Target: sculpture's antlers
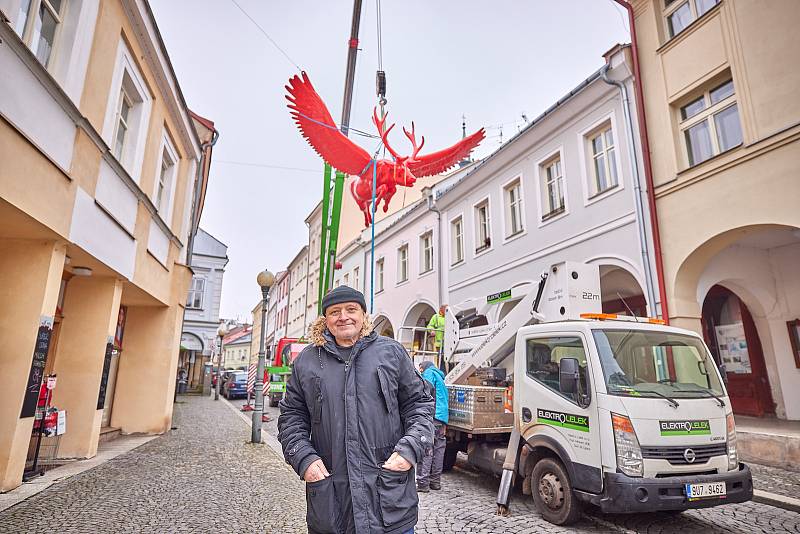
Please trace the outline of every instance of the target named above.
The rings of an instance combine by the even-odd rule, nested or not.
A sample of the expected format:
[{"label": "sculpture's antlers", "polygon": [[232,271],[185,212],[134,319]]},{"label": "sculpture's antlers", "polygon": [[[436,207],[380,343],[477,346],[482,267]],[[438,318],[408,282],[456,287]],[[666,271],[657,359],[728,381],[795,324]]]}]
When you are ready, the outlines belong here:
[{"label": "sculpture's antlers", "polygon": [[384,130],[384,126],[389,113],[385,114],[382,119],[379,119],[377,115],[377,110],[376,106],[373,110],[373,121],[381,137],[383,144],[396,161],[402,157],[394,151],[389,144],[388,139],[388,134],[395,125],[393,124]]},{"label": "sculpture's antlers", "polygon": [[418,147],[416,143],[414,122],[412,120],[412,129],[410,134],[403,126],[403,131],[406,136],[412,144],[413,151],[408,160],[415,160],[417,155],[422,148],[425,141],[424,136],[421,136],[421,141]]}]

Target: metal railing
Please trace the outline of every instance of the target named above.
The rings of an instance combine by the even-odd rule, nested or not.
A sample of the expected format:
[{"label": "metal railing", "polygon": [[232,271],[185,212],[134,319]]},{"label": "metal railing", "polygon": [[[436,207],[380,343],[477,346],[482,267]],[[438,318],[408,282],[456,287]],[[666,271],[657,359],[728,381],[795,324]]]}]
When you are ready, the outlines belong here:
[{"label": "metal railing", "polygon": [[[401,326],[395,339],[403,345],[417,364],[425,360],[433,361],[437,368],[440,364],[440,352],[434,348],[435,338],[431,333],[435,333],[437,329],[425,327],[413,326]],[[417,332],[423,332],[422,341],[421,345],[414,349],[415,340]],[[410,336],[404,336],[404,333],[410,333]]]}]

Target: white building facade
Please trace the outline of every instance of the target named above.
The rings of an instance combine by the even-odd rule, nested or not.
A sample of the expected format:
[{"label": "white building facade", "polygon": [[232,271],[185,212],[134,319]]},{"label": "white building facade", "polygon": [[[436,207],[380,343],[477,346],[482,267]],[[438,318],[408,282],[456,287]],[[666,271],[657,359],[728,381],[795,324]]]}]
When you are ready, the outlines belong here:
[{"label": "white building facade", "polygon": [[438,216],[428,198],[449,188],[477,165],[471,164],[437,177],[437,182],[423,189],[423,197],[395,213],[376,223],[374,253],[375,272],[373,281],[371,269],[372,261],[371,228],[365,229],[359,238],[358,246],[339,257],[342,263],[341,278],[348,274],[352,277],[356,268],[365,274],[359,281],[376,328],[380,334],[397,339],[410,350],[424,351],[432,348],[422,330],[446,298],[442,291],[441,250],[438,233]]},{"label": "white building facade", "polygon": [[[462,317],[479,309],[489,296],[516,288],[516,292],[534,288],[542,271],[553,264],[568,260],[599,265],[604,311],[642,315],[658,313],[657,286],[653,278],[652,247],[642,168],[635,109],[628,109],[624,91],[633,91],[627,47],[619,47],[609,54],[607,67],[596,72],[492,155],[481,162],[456,171],[425,191],[423,199],[376,224],[374,297],[371,297],[371,233],[369,228],[338,257],[343,265],[336,278],[341,284],[361,261],[364,266],[361,284],[378,331],[401,341],[410,350],[423,352],[431,348],[423,329],[441,304],[449,304]],[[486,317],[478,317],[472,326],[497,322],[520,300],[514,297],[499,300]]]},{"label": "white building facade", "polygon": [[[655,314],[657,287],[653,280],[652,247],[644,188],[644,183],[634,105],[628,110],[623,90],[609,82],[620,80],[629,95],[633,90],[627,47],[620,47],[608,59],[608,65],[587,79],[435,201],[442,215],[438,232],[445,237],[445,281],[449,303],[464,315],[480,307],[489,297],[515,288],[534,287],[543,271],[553,264],[568,260],[594,264],[600,267],[603,309],[607,312]],[[498,302],[481,322],[495,323],[520,302],[518,298]]]},{"label": "white building facade", "polygon": [[191,266],[194,273],[187,297],[183,331],[181,337],[181,349],[179,366],[185,369],[189,378],[188,388],[197,387],[202,377],[202,366],[216,356],[218,341],[217,332],[220,320],[220,308],[224,271],[228,261],[226,245],[200,227],[195,238]]}]

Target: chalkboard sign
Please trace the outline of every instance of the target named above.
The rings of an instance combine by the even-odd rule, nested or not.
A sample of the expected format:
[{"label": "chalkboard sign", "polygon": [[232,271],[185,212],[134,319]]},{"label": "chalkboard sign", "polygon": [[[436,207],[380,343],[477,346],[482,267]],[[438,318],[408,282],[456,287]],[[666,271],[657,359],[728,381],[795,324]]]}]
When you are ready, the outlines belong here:
[{"label": "chalkboard sign", "polygon": [[113,342],[109,341],[106,346],[103,368],[99,390],[97,405],[97,409],[103,409],[104,407],[107,390],[108,379],[111,365],[111,360],[114,348]]},{"label": "chalkboard sign", "polygon": [[52,329],[52,319],[43,317],[38,330],[32,360],[28,381],[27,380],[20,417],[21,418],[31,417],[35,414],[46,363]]}]

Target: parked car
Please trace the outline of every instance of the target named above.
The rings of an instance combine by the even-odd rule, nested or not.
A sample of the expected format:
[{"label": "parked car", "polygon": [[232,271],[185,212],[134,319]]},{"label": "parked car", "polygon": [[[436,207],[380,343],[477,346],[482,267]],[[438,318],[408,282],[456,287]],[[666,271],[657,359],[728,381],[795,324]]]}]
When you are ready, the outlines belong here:
[{"label": "parked car", "polygon": [[[235,370],[227,369],[223,369],[220,374],[221,374],[220,390],[222,390],[226,381],[228,380],[233,373],[238,372]],[[216,371],[212,371],[211,378],[211,386],[212,388],[216,387],[217,374]]]},{"label": "parked car", "polygon": [[239,397],[247,397],[247,372],[237,371],[230,374],[226,380],[223,374],[223,383],[222,388],[224,396],[228,399]]}]

